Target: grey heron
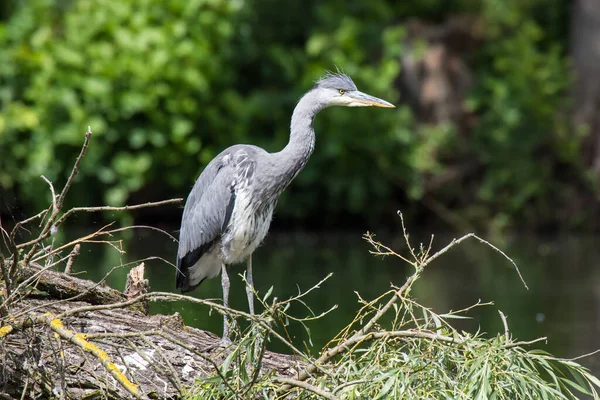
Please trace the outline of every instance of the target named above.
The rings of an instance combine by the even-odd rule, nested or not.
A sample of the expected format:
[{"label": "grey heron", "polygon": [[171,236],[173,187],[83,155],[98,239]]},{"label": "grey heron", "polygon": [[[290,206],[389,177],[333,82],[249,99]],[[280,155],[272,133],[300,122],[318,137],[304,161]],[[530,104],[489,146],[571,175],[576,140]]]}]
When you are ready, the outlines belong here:
[{"label": "grey heron", "polygon": [[[186,201],[182,218],[177,259],[176,287],[183,292],[192,291],[206,279],[222,274],[223,304],[228,307],[229,289],[229,279],[226,265],[247,261],[246,274],[246,288],[250,314],[254,314],[254,295],[252,272],[252,254],[266,236],[277,201],[282,192],[304,167],[314,149],[315,139],[313,120],[319,111],[330,106],[362,107],[371,106],[394,108],[393,104],[359,91],[350,77],[341,73],[328,73],[325,77],[317,81],[313,88],[300,99],[292,113],[289,143],[280,152],[270,153],[259,147],[245,144],[231,146],[220,153],[206,166],[195,183]],[[223,340],[229,340],[228,319],[224,315]]]}]

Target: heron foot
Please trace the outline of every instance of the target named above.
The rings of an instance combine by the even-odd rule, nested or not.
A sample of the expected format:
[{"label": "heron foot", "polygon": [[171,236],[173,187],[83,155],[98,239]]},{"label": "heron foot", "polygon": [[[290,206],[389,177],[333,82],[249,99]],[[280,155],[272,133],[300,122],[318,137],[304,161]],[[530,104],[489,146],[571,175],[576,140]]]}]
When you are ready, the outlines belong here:
[{"label": "heron foot", "polygon": [[201,351],[202,353],[209,352],[214,351],[212,350],[219,349],[224,350],[232,345],[232,343],[231,339],[227,337],[224,337],[219,340],[213,344],[202,349]]},{"label": "heron foot", "polygon": [[222,337],[217,344],[218,347],[222,347],[224,348],[229,347],[232,343],[231,339],[228,337]]}]

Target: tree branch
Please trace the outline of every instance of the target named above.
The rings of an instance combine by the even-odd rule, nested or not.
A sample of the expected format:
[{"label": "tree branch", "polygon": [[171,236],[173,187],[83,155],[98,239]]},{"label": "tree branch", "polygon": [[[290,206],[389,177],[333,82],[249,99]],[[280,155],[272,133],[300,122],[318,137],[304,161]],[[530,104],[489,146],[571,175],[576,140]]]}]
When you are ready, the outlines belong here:
[{"label": "tree branch", "polygon": [[339,400],[339,398],[331,393],[313,385],[307,383],[303,381],[289,378],[279,377],[274,377],[273,381],[292,387],[293,386],[307,390],[312,392],[326,399],[331,400]]}]

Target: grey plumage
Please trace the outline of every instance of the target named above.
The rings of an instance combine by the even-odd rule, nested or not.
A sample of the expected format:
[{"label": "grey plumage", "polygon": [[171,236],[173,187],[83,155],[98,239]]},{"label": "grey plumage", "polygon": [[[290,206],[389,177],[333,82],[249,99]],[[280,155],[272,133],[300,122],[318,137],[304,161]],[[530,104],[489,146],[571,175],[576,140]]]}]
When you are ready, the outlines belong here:
[{"label": "grey plumage", "polygon": [[[248,260],[247,280],[252,285],[251,268],[251,255],[267,234],[278,197],[305,165],[314,148],[315,140],[313,121],[316,114],[324,108],[335,105],[352,107],[363,106],[395,107],[389,103],[358,91],[353,81],[346,74],[329,74],[316,82],[315,86],[300,99],[292,115],[289,142],[281,152],[269,153],[254,145],[235,145],[224,150],[209,163],[199,177],[189,195],[183,213],[178,252],[176,287],[184,292],[194,290],[205,278],[211,278],[223,272],[224,299],[227,299],[228,279],[225,273],[225,265]],[[249,290],[248,299],[253,313],[253,299]]]},{"label": "grey plumage", "polygon": [[357,90],[356,86],[350,77],[342,73],[338,73],[328,72],[325,76],[317,81],[313,89],[321,87],[321,88],[342,89],[348,91]]}]

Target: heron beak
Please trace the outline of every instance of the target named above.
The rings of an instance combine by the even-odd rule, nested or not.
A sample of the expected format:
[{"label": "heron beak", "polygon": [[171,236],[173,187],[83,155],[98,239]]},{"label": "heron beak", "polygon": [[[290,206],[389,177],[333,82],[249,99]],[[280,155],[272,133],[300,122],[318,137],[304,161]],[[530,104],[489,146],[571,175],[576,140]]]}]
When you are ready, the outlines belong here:
[{"label": "heron beak", "polygon": [[351,100],[347,106],[354,107],[359,107],[372,106],[386,108],[394,108],[396,106],[384,100],[378,98],[359,91],[354,91],[348,94],[348,96]]}]

